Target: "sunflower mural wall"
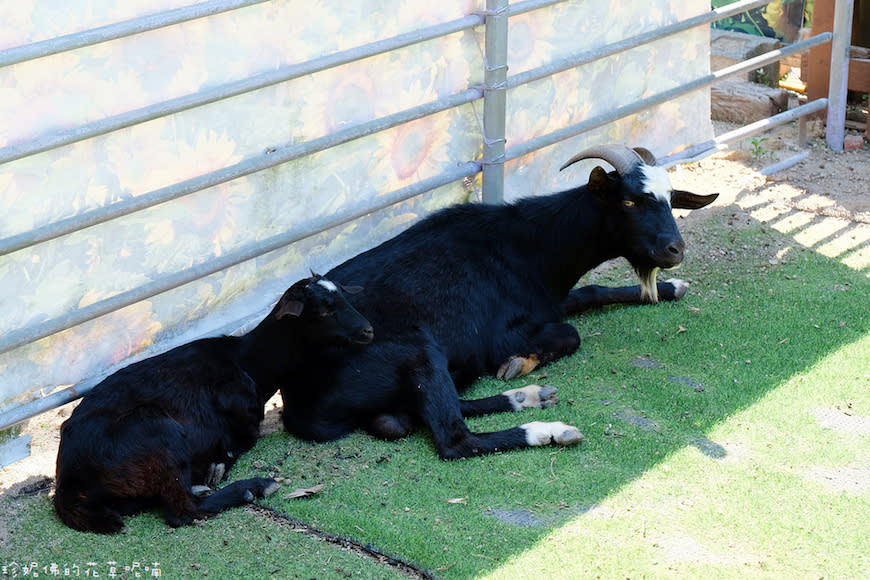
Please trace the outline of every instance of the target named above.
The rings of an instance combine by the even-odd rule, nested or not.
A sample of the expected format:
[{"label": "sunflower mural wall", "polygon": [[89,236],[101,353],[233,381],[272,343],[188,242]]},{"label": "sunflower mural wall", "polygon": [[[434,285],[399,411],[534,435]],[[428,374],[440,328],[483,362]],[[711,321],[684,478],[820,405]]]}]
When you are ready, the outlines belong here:
[{"label": "sunflower mural wall", "polygon": [[[136,212],[0,256],[0,336],[45,321],[198,265],[354,204],[363,203],[480,157],[482,103],[457,107]],[[483,82],[483,27],[477,27],[179,112],[0,164],[0,238],[6,238],[226,167],[281,146],[304,142],[478,86]],[[326,2],[274,0],[0,68],[0,149],[168,100],[482,11],[484,0]],[[286,287],[312,269],[321,272],[392,235],[435,208],[475,198],[473,182],[452,184],[23,346],[0,354],[0,412],[205,334],[232,331],[245,321],[260,318]],[[508,95],[508,147],[610,108],[708,73],[708,34],[703,28],[511,90]],[[599,2],[576,0],[513,17],[510,23],[510,74],[708,10],[709,3],[696,0]],[[617,141],[645,145],[661,155],[710,137],[708,95],[703,91],[509,163],[506,197],[543,193],[583,180],[582,174],[558,175],[557,166],[587,142]],[[190,4],[184,0],[138,2],[70,0],[50,9],[34,0],[6,4],[0,26],[0,51]]]},{"label": "sunflower mural wall", "polygon": [[[728,30],[778,39],[786,43],[792,43],[798,41],[801,28],[810,28],[812,21],[814,0],[775,0],[766,5],[717,22],[713,27]],[[712,0],[712,8],[718,8],[732,3],[737,0]]]}]

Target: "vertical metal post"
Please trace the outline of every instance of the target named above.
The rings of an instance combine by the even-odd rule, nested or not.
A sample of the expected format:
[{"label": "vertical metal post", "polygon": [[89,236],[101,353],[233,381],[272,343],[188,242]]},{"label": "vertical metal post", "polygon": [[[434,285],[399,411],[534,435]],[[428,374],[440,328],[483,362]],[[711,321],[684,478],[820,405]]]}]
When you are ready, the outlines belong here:
[{"label": "vertical metal post", "polygon": [[504,166],[506,111],[508,16],[508,8],[509,0],[487,0],[486,5],[485,32],[485,64],[483,128],[484,149],[481,162],[483,178],[482,189],[482,198],[485,203],[501,203],[504,198]]},{"label": "vertical metal post", "polygon": [[799,139],[798,144],[801,149],[806,148],[808,143],[808,124],[806,116],[801,116],[799,120]]},{"label": "vertical metal post", "polygon": [[826,134],[826,142],[833,151],[839,152],[843,150],[845,131],[845,113],[847,97],[848,73],[853,11],[853,0],[836,0],[835,4],[828,99]]}]

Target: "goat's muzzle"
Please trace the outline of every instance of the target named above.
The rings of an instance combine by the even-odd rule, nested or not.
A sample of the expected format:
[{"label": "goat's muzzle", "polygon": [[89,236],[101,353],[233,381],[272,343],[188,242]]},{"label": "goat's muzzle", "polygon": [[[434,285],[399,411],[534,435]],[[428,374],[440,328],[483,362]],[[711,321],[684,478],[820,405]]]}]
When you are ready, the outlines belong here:
[{"label": "goat's muzzle", "polygon": [[659,242],[656,246],[656,249],[651,256],[657,267],[663,269],[667,269],[674,268],[680,265],[683,260],[685,244],[682,239],[662,240],[660,236]]},{"label": "goat's muzzle", "polygon": [[368,344],[372,342],[374,338],[374,331],[372,326],[368,326],[361,329],[351,341],[356,344],[364,345]]}]

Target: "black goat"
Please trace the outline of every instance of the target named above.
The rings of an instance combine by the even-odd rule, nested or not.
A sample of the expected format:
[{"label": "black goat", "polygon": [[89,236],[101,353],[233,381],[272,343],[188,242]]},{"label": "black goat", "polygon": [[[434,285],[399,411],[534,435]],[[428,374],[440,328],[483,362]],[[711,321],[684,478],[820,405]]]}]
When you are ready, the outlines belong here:
[{"label": "black goat", "polygon": [[[327,275],[343,284],[364,285],[367,291],[349,299],[377,328],[378,338],[364,349],[332,349],[326,358],[300,369],[299,387],[282,387],[284,426],[289,432],[314,441],[334,440],[359,427],[376,436],[390,439],[403,437],[420,423],[431,430],[439,456],[452,459],[528,446],[577,443],[583,437],[577,429],[563,423],[535,422],[493,433],[471,433],[462,418],[486,413],[550,406],[556,402],[555,388],[532,385],[479,400],[460,400],[458,394],[484,373],[510,379],[575,351],[581,342],[577,330],[560,319],[590,307],[619,302],[656,302],[658,298],[677,299],[686,291],[681,281],[654,282],[658,268],[673,268],[682,262],[684,244],[671,212],[672,208],[696,209],[712,202],[717,195],[703,197],[672,189],[666,173],[647,150],[610,146],[591,149],[573,158],[566,166],[585,158],[602,158],[617,169],[610,173],[596,166],[586,186],[542,197],[528,198],[509,205],[464,204],[435,213],[390,240],[337,266]],[[625,289],[590,288],[571,290],[581,275],[604,261],[623,255],[639,274],[641,286]]]},{"label": "black goat", "polygon": [[206,496],[200,495],[218,484],[240,455],[255,445],[266,402],[291,376],[296,366],[327,345],[371,342],[373,333],[370,323],[349,304],[336,284],[317,276],[294,283],[284,294],[269,315],[247,335],[201,339],[131,365],[111,375],[88,392],[61,429],[54,504],[60,519],[73,529],[114,534],[123,528],[122,516],[161,506],[168,524],[176,527],[272,493],[279,485],[271,478],[253,478],[234,482]]}]

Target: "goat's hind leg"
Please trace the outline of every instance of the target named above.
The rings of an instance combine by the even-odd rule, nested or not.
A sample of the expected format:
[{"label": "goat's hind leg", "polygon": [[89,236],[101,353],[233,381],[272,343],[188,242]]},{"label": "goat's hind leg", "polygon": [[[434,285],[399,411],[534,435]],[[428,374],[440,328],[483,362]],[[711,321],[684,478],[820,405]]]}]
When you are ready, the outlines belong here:
[{"label": "goat's hind leg", "polygon": [[580,338],[576,328],[567,323],[559,322],[552,322],[544,325],[528,339],[528,345],[525,352],[516,352],[505,361],[499,368],[496,374],[498,378],[507,380],[528,374],[538,367],[573,353],[579,348]]},{"label": "goat's hind leg", "polygon": [[211,494],[223,480],[226,473],[226,465],[223,463],[211,463],[203,484],[196,484],[191,487],[191,492],[198,497],[204,497]]},{"label": "goat's hind leg", "polygon": [[58,515],[65,524],[74,529],[81,531],[105,534],[112,534],[121,532],[125,528],[121,513],[110,497],[101,494],[95,499],[86,488],[78,487],[78,484],[70,484],[65,481],[56,488],[54,503]]},{"label": "goat's hind leg", "polygon": [[405,413],[382,413],[375,416],[370,422],[366,429],[371,435],[387,440],[395,440],[403,438],[409,435],[413,429],[413,422],[411,417]]}]

